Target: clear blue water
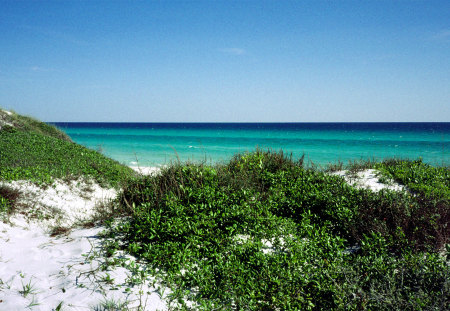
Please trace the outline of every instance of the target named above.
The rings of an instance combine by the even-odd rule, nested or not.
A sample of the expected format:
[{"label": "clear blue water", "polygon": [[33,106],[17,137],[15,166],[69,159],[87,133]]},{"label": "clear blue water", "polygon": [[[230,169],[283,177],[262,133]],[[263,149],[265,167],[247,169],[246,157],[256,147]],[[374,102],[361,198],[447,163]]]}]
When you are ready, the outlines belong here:
[{"label": "clear blue water", "polygon": [[178,159],[182,161],[205,161],[211,163],[227,161],[235,154],[253,150],[257,147],[264,149],[281,150],[292,154],[295,159],[305,154],[305,159],[319,165],[363,159],[405,158],[414,159],[421,157],[426,162],[439,165],[450,165],[450,123],[53,123],[67,133],[74,141],[91,149],[100,150],[106,155],[127,165],[158,166],[166,164]]}]

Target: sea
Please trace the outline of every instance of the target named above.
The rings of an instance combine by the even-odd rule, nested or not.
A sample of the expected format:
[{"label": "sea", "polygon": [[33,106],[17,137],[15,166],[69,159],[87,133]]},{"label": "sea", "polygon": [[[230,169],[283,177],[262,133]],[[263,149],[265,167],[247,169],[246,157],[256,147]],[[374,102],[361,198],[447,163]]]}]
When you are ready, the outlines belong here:
[{"label": "sea", "polygon": [[236,154],[250,152],[257,149],[277,151],[282,150],[286,155],[296,159],[303,157],[306,164],[325,167],[329,164],[345,163],[362,160],[381,160],[389,158],[420,160],[435,165],[446,166],[450,165],[450,122],[438,123],[78,123],[56,122],[52,123],[68,134],[75,142],[100,152],[128,166],[159,167],[176,161],[187,162],[199,162],[208,164],[225,163]]}]

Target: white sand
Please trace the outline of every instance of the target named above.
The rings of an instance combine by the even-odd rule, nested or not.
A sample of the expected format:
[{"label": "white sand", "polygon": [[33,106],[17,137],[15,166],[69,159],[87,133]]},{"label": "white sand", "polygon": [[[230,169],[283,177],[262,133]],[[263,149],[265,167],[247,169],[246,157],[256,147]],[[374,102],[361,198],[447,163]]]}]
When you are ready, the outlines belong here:
[{"label": "white sand", "polygon": [[53,185],[43,189],[27,181],[16,181],[5,183],[0,182],[0,186],[3,185],[20,192],[17,204],[20,212],[31,218],[37,219],[42,227],[48,228],[56,226],[70,227],[77,223],[91,219],[97,211],[96,207],[113,199],[117,196],[117,190],[103,188],[94,182],[79,179],[68,182],[56,181]]},{"label": "white sand", "polygon": [[130,168],[131,168],[142,175],[153,175],[158,173],[159,171],[160,173],[160,168],[158,167],[146,167],[134,166],[130,166]]},{"label": "white sand", "polygon": [[376,192],[380,191],[382,189],[387,189],[397,191],[401,191],[405,190],[405,187],[396,183],[392,181],[387,184],[381,183],[377,175],[379,173],[373,169],[368,169],[358,172],[355,177],[351,175],[346,171],[341,171],[335,172],[332,174],[344,177],[347,183],[355,187],[360,188],[364,188],[369,189]]},{"label": "white sand", "polygon": [[[26,217],[22,215],[10,217],[10,224],[0,222],[0,310],[54,310],[62,302],[62,310],[103,310],[101,306],[102,302],[114,302],[118,305],[124,304],[131,310],[137,310],[140,305],[143,310],[167,310],[166,304],[158,292],[159,284],[150,278],[146,278],[140,285],[133,283],[131,270],[120,267],[110,268],[103,272],[98,267],[105,262],[105,257],[100,254],[102,240],[96,235],[105,228],[99,227],[88,229],[73,229],[67,236],[51,237],[48,232],[51,225],[70,225],[87,219],[94,214],[95,206],[103,200],[113,198],[117,192],[113,189],[104,189],[95,184],[91,184],[80,181],[75,181],[67,185],[61,182],[55,183],[55,188],[41,189],[27,182],[12,182],[9,186],[22,192],[19,201],[21,205],[32,204],[32,209],[38,211],[42,209],[47,216],[57,215],[49,219],[37,218],[34,214],[26,213]],[[127,263],[136,262],[132,256],[122,256]],[[145,269],[145,266],[137,265],[138,269]]]}]

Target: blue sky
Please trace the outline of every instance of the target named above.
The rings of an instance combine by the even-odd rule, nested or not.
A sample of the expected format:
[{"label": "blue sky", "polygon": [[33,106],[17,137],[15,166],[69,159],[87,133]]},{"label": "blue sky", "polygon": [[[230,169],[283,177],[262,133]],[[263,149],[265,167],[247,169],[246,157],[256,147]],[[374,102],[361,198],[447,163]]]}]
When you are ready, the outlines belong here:
[{"label": "blue sky", "polygon": [[2,1],[0,5],[0,106],[47,121],[196,122],[293,122],[450,121],[450,1],[152,1]]}]

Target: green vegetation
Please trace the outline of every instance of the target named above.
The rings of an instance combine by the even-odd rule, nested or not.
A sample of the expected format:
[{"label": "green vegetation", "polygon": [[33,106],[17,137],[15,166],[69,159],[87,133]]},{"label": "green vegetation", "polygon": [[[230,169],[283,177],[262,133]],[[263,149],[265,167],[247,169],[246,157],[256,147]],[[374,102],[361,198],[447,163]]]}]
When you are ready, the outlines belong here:
[{"label": "green vegetation", "polygon": [[2,120],[9,125],[6,126],[4,130],[11,131],[19,130],[23,132],[30,132],[47,136],[58,138],[67,141],[72,142],[68,135],[53,126],[37,120],[31,117],[20,115],[13,112],[10,114],[5,113],[0,109],[0,121]]},{"label": "green vegetation", "polygon": [[94,307],[93,310],[94,311],[124,311],[129,310],[127,302],[115,301],[117,300],[112,299],[106,300],[106,299],[99,305]]},{"label": "green vegetation", "polygon": [[23,284],[23,281],[22,284],[22,290],[18,292],[24,297],[27,297],[28,295],[37,293],[36,288],[35,290],[35,285],[31,283],[31,278],[27,284]]},{"label": "green vegetation", "polygon": [[[158,277],[172,290],[169,296],[173,309],[229,310],[449,310],[450,282],[449,167],[431,167],[419,161],[354,162],[348,168],[353,172],[367,168],[377,168],[385,181],[393,179],[407,186],[409,191],[397,192],[384,190],[377,193],[349,186],[343,178],[312,168],[305,167],[302,160],[294,161],[282,153],[260,151],[236,156],[228,163],[215,166],[196,164],[174,164],[155,176],[137,177],[132,170],[96,152],[75,144],[57,129],[27,117],[3,113],[0,109],[0,181],[27,179],[39,184],[49,184],[56,178],[68,179],[87,176],[102,184],[125,188],[114,208],[122,217],[119,222],[110,220],[106,256],[111,256],[118,250],[124,250],[139,257],[149,269],[133,271],[133,282],[145,279],[147,272]],[[0,213],[12,211],[18,193],[3,185],[0,189]],[[125,307],[121,303],[110,300],[98,306],[99,310]],[[23,294],[32,293],[31,283],[23,286]],[[329,169],[342,169],[342,163]],[[111,258],[111,264],[121,262]],[[110,282],[109,276],[102,281]]]},{"label": "green vegetation", "polygon": [[0,179],[11,180],[28,179],[38,183],[48,183],[55,178],[61,178],[83,176],[91,177],[98,182],[105,184],[117,185],[124,177],[132,175],[132,170],[115,161],[108,158],[97,152],[76,144],[59,139],[39,134],[19,131],[10,132],[0,131],[0,166],[2,169],[0,173]]},{"label": "green vegetation", "polygon": [[11,205],[8,199],[4,198],[0,193],[0,214],[5,213],[9,213],[10,209],[11,209]]},{"label": "green vegetation", "polygon": [[54,178],[76,178],[80,176],[87,176],[102,184],[118,186],[119,182],[133,175],[133,171],[127,167],[94,151],[74,143],[62,132],[56,128],[28,117],[21,116],[14,114],[10,115],[2,114],[4,122],[15,126],[5,125],[0,130],[0,180],[18,180],[22,179],[31,180],[36,183],[51,183]]},{"label": "green vegetation", "polygon": [[449,186],[450,182],[450,171],[448,167],[434,167],[419,160],[415,161],[397,160],[387,160],[374,166],[386,176],[393,179],[398,182],[407,186],[413,192],[422,196],[438,199],[444,199],[448,202],[450,199],[450,190]]},{"label": "green vegetation", "polygon": [[14,204],[19,195],[18,191],[14,190],[9,187],[4,185],[0,185],[0,215],[5,214],[11,214],[14,209]]},{"label": "green vegetation", "polygon": [[[163,170],[160,175],[133,180],[125,187],[120,203],[131,217],[111,229],[108,255],[119,249],[123,249],[147,261],[152,273],[159,276],[172,291],[171,297],[174,309],[227,310],[401,310],[440,310],[448,308],[450,271],[447,259],[440,253],[449,242],[449,214],[448,201],[443,191],[434,192],[434,198],[390,191],[373,192],[354,188],[345,183],[342,178],[311,169],[304,168],[301,161],[295,162],[279,153],[257,151],[250,154],[238,155],[227,164],[214,167],[190,164],[176,164]],[[443,180],[443,187],[449,190],[448,178]],[[185,300],[195,301],[195,305],[187,307]],[[428,173],[428,167],[421,171],[421,178]],[[416,162],[408,162],[410,167],[414,167]],[[383,163],[387,170],[390,163]],[[122,236],[122,244],[116,239]]]},{"label": "green vegetation", "polygon": [[[119,187],[135,174],[133,170],[97,152],[73,143],[67,135],[55,127],[36,120],[32,118],[18,115],[14,113],[8,114],[0,109],[0,181],[27,180],[44,186],[50,184],[56,179],[71,180],[85,177],[92,179],[105,186]],[[6,185],[0,185],[0,215],[11,214],[15,209],[15,202],[19,194]]]}]

